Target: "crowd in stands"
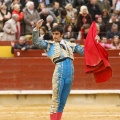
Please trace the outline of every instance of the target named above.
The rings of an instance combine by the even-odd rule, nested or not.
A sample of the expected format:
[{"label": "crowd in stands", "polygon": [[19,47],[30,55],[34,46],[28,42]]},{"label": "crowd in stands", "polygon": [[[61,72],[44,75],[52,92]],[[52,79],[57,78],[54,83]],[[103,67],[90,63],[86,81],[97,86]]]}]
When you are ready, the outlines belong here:
[{"label": "crowd in stands", "polygon": [[[64,34],[63,38],[69,41],[81,40],[85,40],[86,37],[90,27],[90,26],[94,20],[95,21],[98,29],[99,41],[102,46],[107,49],[120,49],[120,0],[108,0],[0,0],[0,41],[11,41],[18,40],[23,41],[22,43],[24,48],[23,50],[31,48],[34,48],[34,46],[29,46],[25,43],[27,39],[28,40],[32,39],[32,31],[36,24],[39,19],[43,19],[44,21],[42,26],[40,29],[40,33],[39,38],[45,40],[52,40],[52,28],[57,25],[61,25],[64,29]],[[13,42],[11,43],[12,47],[17,46],[19,46],[20,49],[20,45],[16,45],[15,46]],[[106,42],[111,40],[111,43]]]}]

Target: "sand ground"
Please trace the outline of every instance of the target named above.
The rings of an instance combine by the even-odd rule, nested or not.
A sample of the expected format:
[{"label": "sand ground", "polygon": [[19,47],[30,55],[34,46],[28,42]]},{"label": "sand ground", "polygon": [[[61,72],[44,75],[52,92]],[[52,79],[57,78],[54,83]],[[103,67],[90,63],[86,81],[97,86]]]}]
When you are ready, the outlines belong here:
[{"label": "sand ground", "polygon": [[[115,105],[82,105],[83,106],[77,105],[66,105],[62,118],[62,120],[120,120],[120,107],[118,104],[117,106]],[[19,106],[21,105],[1,105],[0,108],[0,120],[49,120],[49,105],[32,105],[34,106],[27,105],[23,106],[25,105]]]}]

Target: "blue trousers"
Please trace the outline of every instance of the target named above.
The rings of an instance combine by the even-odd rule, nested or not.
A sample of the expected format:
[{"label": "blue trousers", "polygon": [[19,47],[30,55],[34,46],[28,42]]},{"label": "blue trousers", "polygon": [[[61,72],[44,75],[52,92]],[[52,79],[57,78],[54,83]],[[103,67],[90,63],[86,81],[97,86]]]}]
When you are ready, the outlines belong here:
[{"label": "blue trousers", "polygon": [[52,83],[52,91],[53,89],[52,97],[52,101],[50,111],[50,113],[63,112],[64,107],[66,103],[66,101],[70,92],[71,87],[73,79],[74,71],[73,63],[71,59],[69,58],[65,59],[64,61],[57,63],[56,64],[55,69],[53,74]]}]

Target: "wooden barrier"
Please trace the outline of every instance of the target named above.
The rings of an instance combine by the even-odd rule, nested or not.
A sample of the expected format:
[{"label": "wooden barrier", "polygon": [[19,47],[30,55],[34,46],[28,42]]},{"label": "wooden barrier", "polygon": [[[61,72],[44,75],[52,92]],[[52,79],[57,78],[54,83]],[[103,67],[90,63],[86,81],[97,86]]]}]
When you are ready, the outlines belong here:
[{"label": "wooden barrier", "polygon": [[[54,68],[54,64],[46,57],[16,57],[12,58],[0,58],[0,90],[51,90],[51,81]],[[103,83],[95,83],[94,78],[92,74],[85,74],[84,71],[84,58],[82,57],[75,57],[74,61],[75,73],[72,89],[75,90],[115,90],[120,89],[120,81],[119,83],[120,77],[120,73],[119,75],[120,67],[120,57],[109,57],[109,60],[113,71],[113,75],[111,79],[111,80],[108,81]]]},{"label": "wooden barrier", "polygon": [[107,50],[108,54],[108,56],[120,57],[120,49],[117,50],[117,49],[113,50]]},{"label": "wooden barrier", "polygon": [[14,56],[17,57],[46,57],[47,55],[44,50],[36,49],[32,50],[34,49],[28,49],[30,50],[23,51],[16,49],[14,51]]},{"label": "wooden barrier", "polygon": [[11,46],[11,42],[9,41],[0,41],[0,46]]}]

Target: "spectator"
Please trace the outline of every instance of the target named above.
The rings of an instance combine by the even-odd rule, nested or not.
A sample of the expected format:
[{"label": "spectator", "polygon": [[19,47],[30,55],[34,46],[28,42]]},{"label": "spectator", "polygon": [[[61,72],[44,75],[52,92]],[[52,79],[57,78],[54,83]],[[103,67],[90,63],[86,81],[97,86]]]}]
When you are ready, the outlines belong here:
[{"label": "spectator", "polygon": [[[86,6],[81,6],[80,11],[78,17],[77,17],[77,22],[76,24],[78,31],[81,31],[79,32],[78,39],[80,40],[80,39],[85,39],[86,38],[86,33],[84,33],[85,31],[84,31],[84,26],[86,30],[86,32],[89,27],[89,25],[91,25],[92,22],[92,18],[91,15],[90,15]],[[85,26],[84,25],[85,25]],[[87,25],[87,26],[86,25]],[[87,27],[87,28],[86,28]]]},{"label": "spectator", "polygon": [[53,4],[53,9],[51,11],[53,12],[57,19],[57,23],[60,23],[60,17],[62,8],[61,10],[59,3],[60,2],[56,2],[56,0]]},{"label": "spectator", "polygon": [[120,37],[115,35],[113,38],[113,41],[111,45],[112,45],[112,49],[120,49]]},{"label": "spectator", "polygon": [[97,15],[101,15],[101,12],[99,7],[96,3],[97,0],[90,0],[88,4],[87,5],[88,10],[91,16],[92,16],[92,20],[95,20],[95,16]]},{"label": "spectator", "polygon": [[120,11],[120,0],[117,0],[116,4],[115,5],[115,11]]},{"label": "spectator", "polygon": [[34,3],[32,1],[28,1],[30,2],[27,2],[26,7],[27,7],[24,11],[24,15],[25,29],[25,33],[28,34],[32,34],[32,31],[35,26],[37,22],[40,18],[38,13],[37,10],[34,9]]},{"label": "spectator", "polygon": [[71,17],[76,17],[77,13],[77,9],[73,8],[72,3],[71,5],[70,3],[66,5],[65,8],[67,12],[67,17],[66,15],[67,19],[67,23],[71,23],[70,22]]},{"label": "spectator", "polygon": [[101,15],[104,23],[107,24],[105,23],[109,23],[108,22],[110,18],[110,17],[109,13],[107,9],[105,9],[102,11],[102,15]]},{"label": "spectator", "polygon": [[12,47],[11,52],[12,53],[14,53],[14,49],[18,49],[22,51],[24,51],[31,48],[30,46],[26,41],[25,37],[23,36],[22,35],[18,41],[19,42],[15,44],[12,40],[11,45]]},{"label": "spectator", "polygon": [[20,5],[19,4],[15,4],[13,7],[13,8],[12,14],[18,14],[19,18],[18,23],[20,27],[20,34],[21,36],[22,28],[22,23],[24,22],[22,22],[24,18],[24,13],[22,12],[20,12]]},{"label": "spectator", "polygon": [[39,13],[40,19],[43,19],[44,21],[43,26],[45,26],[47,21],[46,20],[47,16],[50,15],[53,17],[53,21],[56,22],[57,22],[57,18],[56,17],[52,11],[48,11],[48,9],[47,8],[43,8],[41,12]]},{"label": "spectator", "polygon": [[18,22],[20,22],[24,17],[24,16],[23,12],[20,12],[20,5],[19,4],[15,4],[14,6],[13,4],[13,9],[12,14],[18,14],[19,15],[19,19]]},{"label": "spectator", "polygon": [[111,10],[110,2],[107,0],[97,0],[96,4],[99,6],[101,12],[101,14],[103,10],[106,9],[110,12]]},{"label": "spectator", "polygon": [[77,20],[76,19],[75,17],[71,17],[70,22],[71,27],[72,26],[73,33],[74,31],[77,36],[78,36],[78,31],[79,31],[76,25]]},{"label": "spectator", "polygon": [[22,9],[26,7],[26,3],[31,1],[32,2],[34,3],[34,8],[37,9],[39,4],[39,0],[20,0],[20,1],[22,8]]},{"label": "spectator", "polygon": [[42,11],[43,8],[46,8],[46,6],[44,2],[40,2],[38,8],[37,7],[38,13]]},{"label": "spectator", "polygon": [[81,30],[81,27],[85,24],[90,24],[90,26],[92,22],[92,18],[88,11],[87,7],[85,6],[81,6],[80,11],[77,18],[77,22],[76,25],[78,30]]},{"label": "spectator", "polygon": [[46,23],[45,27],[46,25],[47,30],[51,30],[54,22],[55,22],[52,16],[50,15],[48,15],[46,19]]},{"label": "spectator", "polygon": [[90,24],[84,24],[81,29],[81,32],[80,30],[77,38],[77,40],[85,40],[87,36],[90,26]]},{"label": "spectator", "polygon": [[64,9],[61,10],[60,22],[58,24],[63,26],[64,27],[65,26],[67,22],[66,19],[67,11]]},{"label": "spectator", "polygon": [[60,7],[64,8],[64,0],[51,0],[54,2],[58,2],[60,6]]},{"label": "spectator", "polygon": [[104,23],[101,15],[99,16],[97,16],[96,21],[97,25],[98,24],[100,28],[100,35],[99,33],[100,37],[107,35],[106,34],[105,27],[105,23]]},{"label": "spectator", "polygon": [[13,7],[15,4],[19,4],[21,7],[20,0],[12,0],[12,3],[10,7],[10,11],[12,14],[13,8]]},{"label": "spectator", "polygon": [[110,30],[113,23],[117,24],[118,26],[118,30],[120,30],[120,21],[118,19],[116,14],[114,13],[112,13],[110,18],[107,24],[106,25],[106,29],[105,27],[106,31]]},{"label": "spectator", "polygon": [[20,29],[18,25],[18,22],[17,22],[19,18],[18,14],[13,14],[11,19],[6,22],[3,28],[4,33],[3,34],[2,40],[12,40],[10,41],[14,40],[18,40],[20,35],[19,32],[20,34]]},{"label": "spectator", "polygon": [[100,40],[99,42],[102,47],[106,49],[112,49],[112,45],[107,43],[107,39],[104,35]]},{"label": "spectator", "polygon": [[3,28],[6,21],[8,21],[11,17],[11,13],[7,10],[7,6],[4,4],[2,4],[0,8],[0,32],[3,32]]},{"label": "spectator", "polygon": [[44,36],[46,35],[47,31],[47,29],[43,26],[39,28],[41,29],[40,30],[39,39],[44,40]]},{"label": "spectator", "polygon": [[11,5],[13,0],[2,0],[5,5],[7,6],[7,9],[10,13],[11,11]]},{"label": "spectator", "polygon": [[65,27],[65,31],[63,32],[65,32],[63,38],[69,41],[71,38],[75,38],[76,40],[77,36],[75,33],[74,31],[73,33],[72,26],[69,24],[68,23]]},{"label": "spectator", "polygon": [[113,24],[111,28],[106,34],[107,39],[113,39],[114,37],[115,36],[119,36],[120,38],[120,31],[118,29],[118,25],[114,23]]}]

